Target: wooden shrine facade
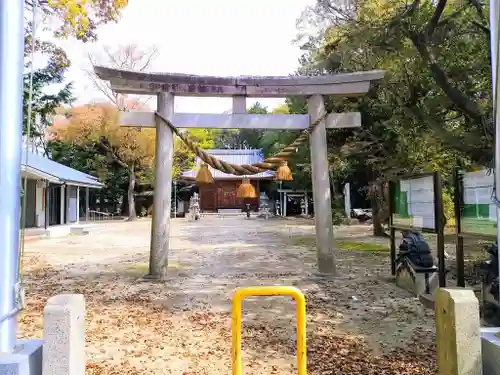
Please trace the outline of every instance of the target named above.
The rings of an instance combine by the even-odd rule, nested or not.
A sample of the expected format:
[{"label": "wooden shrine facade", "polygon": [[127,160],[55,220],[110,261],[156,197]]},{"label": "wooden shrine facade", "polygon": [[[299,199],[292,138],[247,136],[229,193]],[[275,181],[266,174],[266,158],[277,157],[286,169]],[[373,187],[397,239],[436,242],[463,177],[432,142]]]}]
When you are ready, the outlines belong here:
[{"label": "wooden shrine facade", "polygon": [[250,204],[250,209],[257,212],[259,205],[260,186],[259,180],[249,180],[255,189],[257,194],[257,198],[248,198],[242,199],[236,197],[236,192],[242,180],[228,179],[226,180],[215,180],[213,184],[207,184],[199,186],[200,200],[200,204],[202,212],[217,212],[224,209],[245,209],[245,204]]},{"label": "wooden shrine facade", "polygon": [[[203,212],[216,212],[223,209],[244,209],[246,204],[250,204],[252,210],[257,212],[260,205],[260,181],[265,180],[272,180],[274,177],[274,171],[267,171],[254,175],[246,176],[254,187],[256,191],[257,198],[251,198],[239,199],[236,195],[237,190],[242,181],[243,177],[227,174],[209,167],[211,173],[214,179],[214,184],[203,184],[199,186],[200,202],[200,207]],[[212,149],[206,151],[217,158],[224,161],[235,164],[250,164],[260,162],[264,159],[263,153],[261,149]],[[202,161],[197,157],[195,169],[184,172],[180,175],[179,179],[187,181],[194,181]]]}]

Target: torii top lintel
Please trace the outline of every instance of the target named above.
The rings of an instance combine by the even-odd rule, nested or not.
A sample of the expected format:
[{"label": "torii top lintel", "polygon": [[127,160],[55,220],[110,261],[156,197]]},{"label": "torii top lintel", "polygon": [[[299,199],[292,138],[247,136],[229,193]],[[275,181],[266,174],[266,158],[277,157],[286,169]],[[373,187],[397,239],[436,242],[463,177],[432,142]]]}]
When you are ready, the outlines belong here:
[{"label": "torii top lintel", "polygon": [[142,94],[149,95],[164,92],[169,92],[181,96],[212,96],[216,97],[231,96],[264,97],[305,96],[318,94],[327,95],[352,96],[364,95],[369,90],[371,81],[383,79],[385,72],[380,70],[320,76],[249,76],[227,77],[194,75],[177,73],[148,73],[116,69],[100,66],[94,66],[95,72],[100,79],[110,82],[113,91],[126,94]]}]

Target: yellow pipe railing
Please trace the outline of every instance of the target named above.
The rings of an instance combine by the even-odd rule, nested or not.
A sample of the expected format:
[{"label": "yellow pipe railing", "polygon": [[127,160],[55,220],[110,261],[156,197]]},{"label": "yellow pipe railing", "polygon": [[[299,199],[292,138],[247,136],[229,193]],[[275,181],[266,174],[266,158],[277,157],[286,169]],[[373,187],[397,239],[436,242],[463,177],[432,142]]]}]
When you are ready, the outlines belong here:
[{"label": "yellow pipe railing", "polygon": [[252,296],[289,296],[295,299],[296,305],[297,358],[297,370],[298,375],[306,375],[307,369],[306,325],[306,307],[305,298],[302,292],[298,289],[294,287],[282,286],[256,286],[237,289],[232,300],[232,375],[242,375],[242,360],[241,345],[242,323],[242,305],[244,298]]}]

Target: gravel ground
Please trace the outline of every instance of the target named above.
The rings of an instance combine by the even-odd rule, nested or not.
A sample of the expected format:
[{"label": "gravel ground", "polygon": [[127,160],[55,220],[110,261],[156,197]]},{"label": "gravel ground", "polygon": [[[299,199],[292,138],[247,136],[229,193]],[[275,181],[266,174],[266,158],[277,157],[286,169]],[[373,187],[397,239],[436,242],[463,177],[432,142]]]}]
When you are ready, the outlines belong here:
[{"label": "gravel ground", "polygon": [[[161,283],[140,280],[147,271],[150,232],[150,220],[103,224],[89,235],[26,242],[25,261],[28,307],[21,319],[21,336],[40,336],[42,332],[42,311],[48,297],[60,293],[84,293],[87,303],[87,374],[229,374],[231,366],[231,295],[235,288],[253,285],[295,285],[306,295],[308,314],[308,361],[310,374],[435,374],[435,365],[433,312],[422,308],[417,299],[395,286],[389,279],[389,259],[387,251],[339,250],[337,259],[340,276],[329,280],[315,278],[314,226],[307,220],[248,220],[242,217],[204,216],[200,222],[190,222],[186,219],[172,220],[168,279]],[[245,374],[295,374],[295,335],[293,302],[285,298],[250,298],[244,305],[243,357]],[[337,240],[387,244],[387,240],[371,238],[369,227],[359,225],[335,229]]]}]

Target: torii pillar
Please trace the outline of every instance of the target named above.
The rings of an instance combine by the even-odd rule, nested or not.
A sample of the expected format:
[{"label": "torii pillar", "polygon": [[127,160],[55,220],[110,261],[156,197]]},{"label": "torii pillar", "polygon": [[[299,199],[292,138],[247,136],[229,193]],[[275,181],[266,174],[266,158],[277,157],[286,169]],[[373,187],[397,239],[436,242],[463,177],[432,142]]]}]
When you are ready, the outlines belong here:
[{"label": "torii pillar", "polygon": [[[158,112],[173,123],[178,128],[261,129],[302,130],[308,128],[310,124],[324,115],[325,109],[323,94],[344,97],[360,96],[368,92],[371,82],[383,78],[384,71],[370,71],[322,76],[262,77],[251,76],[229,77],[221,77],[180,74],[135,72],[96,66],[95,71],[100,78],[110,82],[113,91],[124,94],[156,95],[158,99]],[[161,278],[165,276],[168,264],[173,148],[173,134],[166,124],[161,123],[152,112],[122,112],[120,125],[138,127],[156,127],[156,167],[150,261],[150,277]],[[336,274],[335,250],[333,244],[333,233],[330,183],[327,153],[326,128],[344,128],[361,126],[361,117],[359,111],[349,113],[330,113],[315,127],[310,136],[311,160],[317,246],[317,260],[319,273],[332,275]],[[288,96],[302,96],[308,98],[308,115],[246,114],[246,97],[286,97]],[[174,113],[174,96],[233,97],[233,114],[208,114]]]}]

